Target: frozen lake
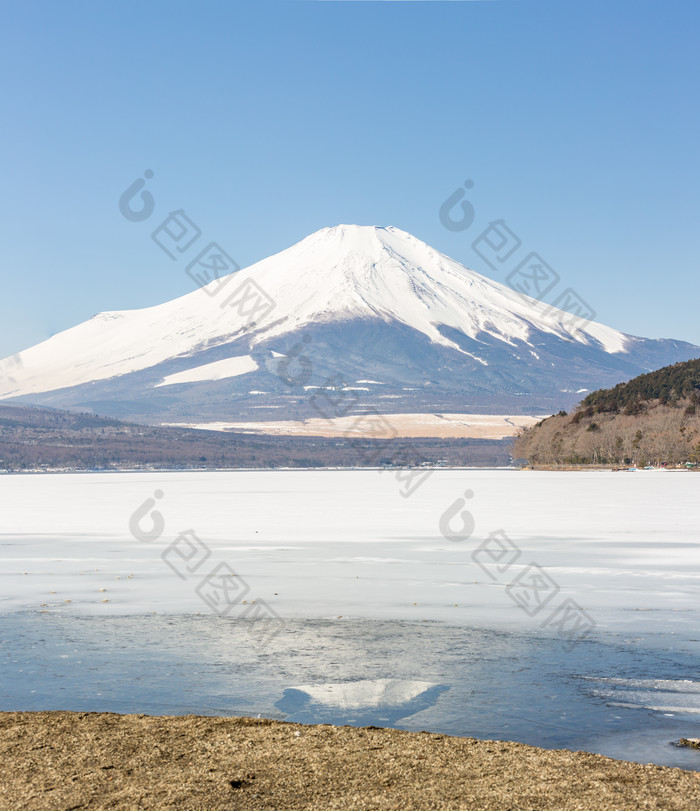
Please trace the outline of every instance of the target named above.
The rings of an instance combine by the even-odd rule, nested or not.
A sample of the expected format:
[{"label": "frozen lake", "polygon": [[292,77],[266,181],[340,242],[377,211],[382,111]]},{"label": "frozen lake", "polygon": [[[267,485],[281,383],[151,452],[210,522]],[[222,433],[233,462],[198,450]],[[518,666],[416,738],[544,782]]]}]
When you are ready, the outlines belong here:
[{"label": "frozen lake", "polygon": [[629,759],[700,769],[700,753],[670,746],[677,737],[697,737],[700,717],[700,544],[697,507],[700,476],[682,473],[545,473],[441,469],[423,478],[402,479],[396,471],[257,471],[206,473],[136,473],[2,476],[0,636],[3,648],[2,709],[75,709],[167,713],[258,714],[298,721],[386,725],[595,751]]}]

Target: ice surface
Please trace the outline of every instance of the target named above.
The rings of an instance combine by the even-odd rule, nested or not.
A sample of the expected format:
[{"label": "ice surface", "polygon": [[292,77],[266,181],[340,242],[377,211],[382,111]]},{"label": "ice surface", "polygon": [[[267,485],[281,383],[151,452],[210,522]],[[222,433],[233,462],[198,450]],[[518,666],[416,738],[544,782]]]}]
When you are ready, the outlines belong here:
[{"label": "ice surface", "polygon": [[674,713],[700,714],[700,681],[685,680],[617,678],[601,678],[592,680],[596,685],[590,692],[607,700],[611,706],[636,707],[659,712]]},{"label": "ice surface", "polygon": [[[544,473],[474,470],[407,473],[364,471],[274,471],[1,475],[0,594],[0,706],[4,709],[66,709],[161,713],[256,714],[312,723],[382,724],[600,752],[616,757],[698,768],[697,751],[672,748],[670,741],[696,736],[700,702],[700,634],[697,509],[700,476],[690,473]],[[512,585],[534,562],[559,591],[540,613],[517,601]],[[596,623],[575,645],[544,617],[566,599],[576,601]],[[231,568],[235,604],[224,621],[203,597],[202,580],[221,563]],[[274,612],[269,625],[246,621],[265,606]],[[511,565],[483,549],[521,553]],[[501,547],[479,547],[490,538],[501,541]]]},{"label": "ice surface", "polygon": [[[614,632],[629,637],[659,635],[697,641],[700,636],[698,501],[700,477],[691,473],[526,472],[485,470],[416,472],[366,471],[273,471],[8,475],[0,477],[2,561],[0,611],[29,609],[100,615],[149,612],[192,613],[211,610],[195,589],[215,564],[227,564],[249,587],[246,605],[262,600],[282,617],[352,617],[440,620],[456,624],[538,631],[550,610],[570,598],[596,623],[594,633]],[[539,566],[556,593],[545,610],[531,616],[509,584],[532,573],[531,564]],[[138,541],[129,529],[131,518],[143,504],[145,533],[153,528],[153,512],[162,519],[162,531],[152,540]],[[502,573],[481,545],[506,537],[514,562]],[[185,560],[193,547],[178,537],[189,529],[202,545]],[[551,623],[540,632],[555,632]]]}]

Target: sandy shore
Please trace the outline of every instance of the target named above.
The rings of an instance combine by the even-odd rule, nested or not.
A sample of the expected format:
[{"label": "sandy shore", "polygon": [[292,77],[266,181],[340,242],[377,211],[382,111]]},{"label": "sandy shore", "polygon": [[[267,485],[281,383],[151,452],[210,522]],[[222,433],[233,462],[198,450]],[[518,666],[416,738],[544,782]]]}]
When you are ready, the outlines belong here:
[{"label": "sandy shore", "polygon": [[520,744],[484,741],[386,729],[301,725],[243,718],[121,716],[101,713],[40,712],[36,713],[0,713],[0,809],[206,809],[336,809],[366,811],[385,809],[502,809],[567,811],[577,809],[696,809],[700,807],[700,773],[624,762],[586,753],[544,750]]}]

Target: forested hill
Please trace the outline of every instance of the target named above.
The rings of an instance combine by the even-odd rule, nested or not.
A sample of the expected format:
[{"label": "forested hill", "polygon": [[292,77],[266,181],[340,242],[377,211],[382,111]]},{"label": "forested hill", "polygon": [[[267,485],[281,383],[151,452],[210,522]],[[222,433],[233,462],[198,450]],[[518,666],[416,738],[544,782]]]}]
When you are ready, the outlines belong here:
[{"label": "forested hill", "polygon": [[609,389],[598,390],[587,395],[573,414],[560,413],[523,432],[515,442],[514,456],[526,459],[532,465],[556,465],[585,464],[621,466],[630,465],[697,465],[700,460],[700,358],[665,367]]},{"label": "forested hill", "polygon": [[647,374],[641,375],[626,383],[619,384],[611,389],[602,389],[588,395],[581,403],[580,411],[592,407],[594,411],[617,413],[621,411],[625,413],[640,413],[646,409],[651,402],[656,401],[663,405],[674,404],[688,399],[690,405],[700,405],[700,358],[689,361],[675,364]]}]

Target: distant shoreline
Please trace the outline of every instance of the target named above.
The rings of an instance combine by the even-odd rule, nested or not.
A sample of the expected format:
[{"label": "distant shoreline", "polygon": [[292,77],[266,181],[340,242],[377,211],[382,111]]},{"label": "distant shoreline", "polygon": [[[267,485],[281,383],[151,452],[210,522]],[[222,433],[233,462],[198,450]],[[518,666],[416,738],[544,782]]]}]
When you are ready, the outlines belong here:
[{"label": "distant shoreline", "polygon": [[518,469],[525,471],[550,471],[554,472],[579,471],[639,472],[643,473],[652,472],[682,472],[686,473],[699,472],[700,468],[674,467],[663,467],[646,469],[642,467],[636,467],[632,465],[615,467],[608,465],[589,465],[583,464],[581,465],[525,465]]},{"label": "distant shoreline", "polygon": [[92,469],[88,468],[57,468],[14,470],[0,470],[0,476],[7,475],[90,474],[155,473],[222,473],[317,472],[396,472],[404,470],[426,471],[499,471],[532,472],[640,472],[699,473],[700,468],[672,467],[650,469],[626,467],[613,468],[609,465],[521,465],[500,466],[494,465],[426,466],[387,466],[385,467],[343,466],[233,467],[212,468],[186,467],[148,467]]},{"label": "distant shoreline", "polygon": [[132,473],[222,473],[240,472],[244,473],[297,472],[394,472],[405,470],[428,471],[449,471],[490,470],[517,471],[523,469],[517,466],[408,466],[402,467],[397,465],[384,467],[339,466],[297,467],[259,467],[193,468],[155,467],[95,469],[71,468],[57,468],[22,470],[0,470],[0,475],[35,475],[58,474],[109,474]]}]

